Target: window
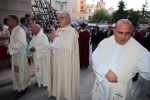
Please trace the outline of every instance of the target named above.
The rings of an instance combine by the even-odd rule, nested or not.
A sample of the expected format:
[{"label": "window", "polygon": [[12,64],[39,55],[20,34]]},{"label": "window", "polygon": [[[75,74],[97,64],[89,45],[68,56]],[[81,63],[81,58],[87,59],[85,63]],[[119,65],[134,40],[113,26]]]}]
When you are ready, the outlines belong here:
[{"label": "window", "polygon": [[91,9],[89,9],[89,12],[91,12]]},{"label": "window", "polygon": [[84,3],[82,0],[81,2],[82,6]]},{"label": "window", "polygon": [[91,19],[91,16],[89,16],[88,19]]},{"label": "window", "polygon": [[63,5],[60,5],[60,11],[63,11]]}]

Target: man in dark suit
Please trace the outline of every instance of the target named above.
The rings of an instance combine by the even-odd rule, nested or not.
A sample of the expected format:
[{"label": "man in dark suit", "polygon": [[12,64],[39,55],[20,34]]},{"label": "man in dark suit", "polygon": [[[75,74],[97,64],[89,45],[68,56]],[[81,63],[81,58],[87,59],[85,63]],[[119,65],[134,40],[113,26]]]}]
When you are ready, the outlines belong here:
[{"label": "man in dark suit", "polygon": [[[136,29],[136,24],[137,26],[136,22],[132,22],[134,21],[130,22],[132,23],[133,27],[132,26],[133,30],[131,36],[141,44],[142,44],[142,35],[138,33],[138,31]],[[132,80],[135,81],[139,80],[138,79],[138,73],[136,73],[136,74],[133,78]]]},{"label": "man in dark suit", "polygon": [[99,31],[99,27],[97,25],[96,27],[95,25],[94,30],[92,33],[90,44],[92,44],[92,52],[96,49],[98,45],[104,38],[103,31],[101,31],[103,30]]},{"label": "man in dark suit", "polygon": [[[148,27],[147,28],[147,32],[145,34],[144,39],[145,43],[145,47],[150,53],[150,26]],[[146,95],[148,96],[149,97],[150,97],[150,93]]]},{"label": "man in dark suit", "polygon": [[104,38],[107,38],[113,35],[113,30],[111,29],[111,25],[108,25],[108,28],[104,35]]},{"label": "man in dark suit", "polygon": [[142,35],[140,34],[139,33],[136,29],[136,25],[138,25],[134,22],[132,22],[133,28],[132,34],[131,34],[133,38],[139,42],[141,45],[142,43]]},{"label": "man in dark suit", "polygon": [[144,36],[144,46],[149,52],[150,50],[150,26],[148,26],[146,32]]}]

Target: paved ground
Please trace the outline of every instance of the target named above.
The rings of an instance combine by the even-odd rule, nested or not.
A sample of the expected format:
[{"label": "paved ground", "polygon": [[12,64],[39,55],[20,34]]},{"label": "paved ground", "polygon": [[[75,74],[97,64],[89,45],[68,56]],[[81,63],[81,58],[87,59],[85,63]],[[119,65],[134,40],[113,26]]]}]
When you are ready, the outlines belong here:
[{"label": "paved ground", "polygon": [[[80,73],[80,89],[81,87],[80,97],[81,99],[79,100],[91,100],[92,96],[92,89],[94,84],[95,78],[95,74],[93,72],[91,64],[91,57],[90,60],[90,64],[89,68],[81,68]],[[31,84],[27,90],[27,93],[22,97],[17,100],[53,100],[52,98],[48,98],[48,94],[47,89],[46,87],[38,88],[39,87],[35,86],[36,80],[34,76],[34,66],[32,65],[28,67],[30,67],[31,75]],[[15,91],[14,92],[12,88],[11,75],[11,69],[7,70],[6,71],[3,67],[3,71],[0,71],[0,100],[14,100],[14,96],[18,93]],[[132,95],[131,100],[150,100],[149,96],[148,98],[147,96],[147,93],[150,93],[150,82],[147,81],[140,77],[139,77],[138,81],[134,82],[132,88]]]}]

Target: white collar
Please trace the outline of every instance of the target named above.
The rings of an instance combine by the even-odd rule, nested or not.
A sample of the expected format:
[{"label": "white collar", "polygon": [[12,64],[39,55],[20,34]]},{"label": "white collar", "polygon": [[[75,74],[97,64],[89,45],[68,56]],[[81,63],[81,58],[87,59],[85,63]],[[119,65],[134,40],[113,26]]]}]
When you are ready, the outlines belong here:
[{"label": "white collar", "polygon": [[86,27],[85,29],[80,29],[80,32],[82,32],[86,31]]}]

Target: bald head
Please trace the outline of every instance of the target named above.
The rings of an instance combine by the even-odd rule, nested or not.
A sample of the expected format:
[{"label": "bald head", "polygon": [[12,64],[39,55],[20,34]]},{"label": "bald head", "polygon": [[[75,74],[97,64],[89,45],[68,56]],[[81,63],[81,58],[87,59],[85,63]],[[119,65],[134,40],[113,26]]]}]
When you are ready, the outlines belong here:
[{"label": "bald head", "polygon": [[119,23],[128,24],[131,28],[133,26],[131,22],[127,19],[123,19],[119,20],[116,24],[115,29],[116,29]]},{"label": "bald head", "polygon": [[34,24],[32,27],[32,31],[36,36],[40,31],[40,25],[38,24]]},{"label": "bald head", "polygon": [[38,24],[36,24],[32,25],[40,29],[40,25]]}]

